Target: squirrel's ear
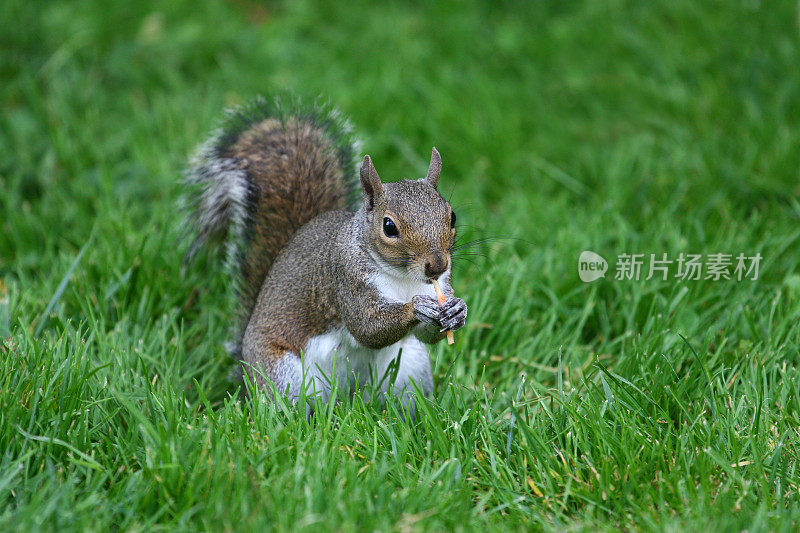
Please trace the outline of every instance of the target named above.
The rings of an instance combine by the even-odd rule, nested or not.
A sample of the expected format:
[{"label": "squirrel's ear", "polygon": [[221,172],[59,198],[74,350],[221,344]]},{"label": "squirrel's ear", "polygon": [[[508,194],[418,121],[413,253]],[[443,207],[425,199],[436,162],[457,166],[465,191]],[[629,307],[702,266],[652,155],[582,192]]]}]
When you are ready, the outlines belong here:
[{"label": "squirrel's ear", "polygon": [[425,181],[435,189],[437,186],[442,166],[441,156],[434,146],[432,151],[430,164]]},{"label": "squirrel's ear", "polygon": [[360,171],[360,180],[364,194],[365,204],[368,210],[371,210],[382,193],[382,184],[379,176],[373,164],[369,155],[366,155],[363,160]]}]

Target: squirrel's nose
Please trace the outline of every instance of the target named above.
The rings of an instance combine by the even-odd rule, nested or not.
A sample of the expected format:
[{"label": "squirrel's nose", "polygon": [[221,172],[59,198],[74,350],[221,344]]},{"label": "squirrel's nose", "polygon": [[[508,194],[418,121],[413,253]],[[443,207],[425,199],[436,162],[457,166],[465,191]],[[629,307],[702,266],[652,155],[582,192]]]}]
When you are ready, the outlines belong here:
[{"label": "squirrel's nose", "polygon": [[439,255],[435,255],[428,259],[425,263],[425,269],[424,269],[426,277],[431,278],[437,278],[447,270],[447,261]]}]

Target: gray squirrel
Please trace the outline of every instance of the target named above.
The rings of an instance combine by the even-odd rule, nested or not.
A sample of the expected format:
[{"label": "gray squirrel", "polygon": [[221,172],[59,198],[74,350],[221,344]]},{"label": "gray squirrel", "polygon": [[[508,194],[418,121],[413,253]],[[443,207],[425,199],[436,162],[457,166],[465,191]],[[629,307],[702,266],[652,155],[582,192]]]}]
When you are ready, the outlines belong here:
[{"label": "gray squirrel", "polygon": [[[295,404],[304,388],[306,397],[317,395],[327,403],[334,379],[340,389],[352,391],[369,382],[382,394],[390,390],[413,412],[415,385],[426,397],[433,389],[431,365],[425,344],[440,342],[446,331],[464,327],[467,311],[466,303],[453,295],[451,272],[456,216],[448,202],[437,191],[442,159],[434,147],[426,178],[382,183],[368,154],[362,160],[359,179],[355,171],[357,147],[347,122],[327,105],[261,99],[228,113],[228,118],[198,150],[185,174],[195,193],[188,228],[196,235],[186,259],[218,237],[227,241],[230,274],[238,291],[238,304],[241,314],[229,351],[239,359],[250,380],[271,396],[276,391]],[[447,301],[440,307],[431,280],[439,281]]]}]

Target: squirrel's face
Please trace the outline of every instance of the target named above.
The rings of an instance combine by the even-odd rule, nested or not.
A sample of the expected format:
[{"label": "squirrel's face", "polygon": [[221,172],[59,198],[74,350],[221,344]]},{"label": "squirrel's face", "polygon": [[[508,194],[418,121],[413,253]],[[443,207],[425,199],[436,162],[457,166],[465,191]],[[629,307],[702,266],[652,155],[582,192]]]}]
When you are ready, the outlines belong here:
[{"label": "squirrel's face", "polygon": [[367,241],[372,253],[387,266],[401,275],[410,276],[421,281],[437,279],[450,268],[451,254],[456,232],[455,227],[456,216],[449,203],[436,190],[441,163],[438,152],[434,148],[428,176],[420,180],[403,180],[393,183],[382,184],[369,158],[365,157],[361,172],[361,178],[368,223]]},{"label": "squirrel's face", "polygon": [[455,234],[455,215],[450,206],[434,188],[422,181],[403,181],[383,185],[383,195],[373,210],[370,219],[368,240],[372,250],[388,265],[417,279],[426,281],[437,278],[448,270]]}]

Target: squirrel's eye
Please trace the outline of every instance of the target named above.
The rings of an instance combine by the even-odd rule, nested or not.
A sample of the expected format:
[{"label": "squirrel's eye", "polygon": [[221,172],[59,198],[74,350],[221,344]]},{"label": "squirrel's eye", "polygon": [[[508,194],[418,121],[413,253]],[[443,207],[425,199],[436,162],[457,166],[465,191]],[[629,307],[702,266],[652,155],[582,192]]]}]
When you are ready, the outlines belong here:
[{"label": "squirrel's eye", "polygon": [[383,228],[384,234],[388,237],[398,237],[399,233],[397,228],[393,220],[389,217],[385,217],[383,221]]},{"label": "squirrel's eye", "polygon": [[454,211],[451,211],[451,218],[450,222],[451,228],[453,228],[455,227],[456,219],[456,215]]}]

